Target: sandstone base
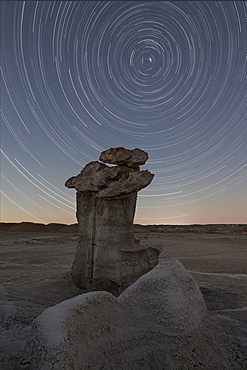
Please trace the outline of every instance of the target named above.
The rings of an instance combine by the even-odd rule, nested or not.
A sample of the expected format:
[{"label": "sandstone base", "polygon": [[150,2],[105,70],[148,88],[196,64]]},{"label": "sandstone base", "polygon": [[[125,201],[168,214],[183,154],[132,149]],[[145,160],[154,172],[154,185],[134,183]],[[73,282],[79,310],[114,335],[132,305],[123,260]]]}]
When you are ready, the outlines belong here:
[{"label": "sandstone base", "polygon": [[70,273],[72,281],[80,288],[90,290],[94,289],[112,291],[113,287],[118,287],[122,290],[130,285],[134,282],[141,276],[149,271],[158,264],[158,258],[160,251],[155,248],[140,246],[135,243],[135,238],[133,228],[133,221],[135,210],[137,194],[134,192],[121,198],[113,199],[109,199],[99,198],[95,192],[83,192],[77,191],[77,217],[79,225],[79,239],[75,256]]}]

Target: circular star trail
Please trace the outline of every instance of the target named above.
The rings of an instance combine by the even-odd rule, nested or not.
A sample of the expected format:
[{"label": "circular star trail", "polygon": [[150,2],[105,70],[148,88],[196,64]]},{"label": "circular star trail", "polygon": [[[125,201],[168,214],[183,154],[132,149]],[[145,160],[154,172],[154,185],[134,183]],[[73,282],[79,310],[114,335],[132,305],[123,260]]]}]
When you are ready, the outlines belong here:
[{"label": "circular star trail", "polygon": [[143,167],[156,174],[152,184],[139,194],[136,223],[246,223],[247,149],[247,3],[243,1],[232,2],[216,1],[38,1],[1,1],[2,83],[1,103],[2,111],[2,221],[75,222],[75,194],[63,186],[67,178],[77,174],[88,162],[97,160],[101,152],[111,147],[141,148],[149,153],[149,160]]}]

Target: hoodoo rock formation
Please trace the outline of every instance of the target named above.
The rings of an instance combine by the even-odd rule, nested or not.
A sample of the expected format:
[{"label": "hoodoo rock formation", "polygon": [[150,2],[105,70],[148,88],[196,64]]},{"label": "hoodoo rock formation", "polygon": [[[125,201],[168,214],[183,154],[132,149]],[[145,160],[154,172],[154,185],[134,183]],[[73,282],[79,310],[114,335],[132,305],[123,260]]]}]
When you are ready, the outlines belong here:
[{"label": "hoodoo rock formation", "polygon": [[[80,174],[67,180],[65,184],[68,188],[75,188],[77,192],[77,216],[79,227],[79,240],[76,253],[70,273],[72,279],[79,287],[89,289],[94,288],[108,290],[119,287],[124,288],[128,286],[158,263],[159,250],[153,248],[140,246],[135,243],[133,224],[136,205],[137,192],[150,184],[154,175],[148,171],[140,171],[140,165],[144,164],[148,158],[148,154],[138,148],[131,150],[120,147],[112,148],[101,153],[99,160],[91,162],[84,167]],[[105,163],[114,164],[109,167]]]},{"label": "hoodoo rock formation", "polygon": [[[22,349],[17,351],[16,344],[12,347],[16,354],[14,355],[9,351],[0,358],[4,360],[2,368],[6,369],[33,370],[77,370],[88,369],[151,370],[188,370],[192,369],[211,370],[247,370],[247,363],[238,350],[226,334],[210,321],[202,294],[196,282],[179,261],[175,259],[167,259],[158,263],[159,249],[141,246],[134,242],[133,221],[135,211],[137,192],[148,185],[154,176],[148,171],[140,171],[140,167],[148,158],[148,154],[139,149],[129,150],[122,148],[113,148],[102,153],[100,157],[101,162],[95,161],[87,164],[80,174],[67,180],[66,187],[77,189],[77,215],[79,226],[79,240],[75,257],[70,272],[73,281],[59,281],[53,285],[40,285],[41,291],[46,295],[48,286],[50,298],[59,287],[71,289],[68,296],[73,297],[46,309],[28,326],[23,327],[16,318],[17,306],[6,300],[1,314],[6,319],[5,328],[1,334],[4,339],[9,328],[8,316],[12,317],[17,323],[12,333],[17,333],[17,346],[21,342]],[[74,283],[83,289],[84,293],[75,287]],[[2,286],[4,295],[8,297],[7,291]],[[31,291],[36,294],[36,287],[32,287]],[[106,166],[106,162],[115,166]],[[11,314],[7,314],[9,306]],[[24,338],[24,344],[20,339]]]}]

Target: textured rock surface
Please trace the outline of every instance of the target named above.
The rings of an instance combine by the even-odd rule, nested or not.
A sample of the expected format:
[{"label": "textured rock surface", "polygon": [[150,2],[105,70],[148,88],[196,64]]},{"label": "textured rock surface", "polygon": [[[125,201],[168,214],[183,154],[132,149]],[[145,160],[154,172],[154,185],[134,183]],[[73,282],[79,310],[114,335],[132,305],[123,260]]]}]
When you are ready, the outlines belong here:
[{"label": "textured rock surface", "polygon": [[77,190],[77,216],[79,227],[79,240],[75,257],[70,273],[72,279],[79,287],[89,289],[93,288],[110,290],[114,287],[124,288],[128,286],[158,263],[159,250],[152,248],[140,248],[135,243],[133,227],[133,221],[135,212],[137,192],[148,185],[152,180],[154,175],[147,171],[139,171],[139,165],[145,163],[148,157],[147,153],[139,149],[130,150],[122,148],[111,148],[101,154],[100,159],[106,162],[119,165],[111,167],[96,161],[87,164],[78,176],[70,178],[64,185]]},{"label": "textured rock surface", "polygon": [[154,176],[148,171],[137,171],[127,166],[119,166],[109,167],[99,162],[95,161],[86,165],[79,175],[72,177],[66,181],[65,186],[69,188],[74,188],[78,191],[85,192],[98,192],[98,197],[113,198],[139,191],[150,184]]},{"label": "textured rock surface", "polygon": [[114,181],[109,183],[108,187],[100,191],[99,192],[98,196],[106,198],[107,197],[115,197],[119,195],[128,194],[132,193],[133,192],[137,192],[145,187],[149,185],[153,178],[153,176],[150,172],[146,170],[147,171],[140,171],[130,172],[128,173],[128,177],[122,176],[118,181]]},{"label": "textured rock surface", "polygon": [[118,148],[112,148],[102,152],[99,159],[103,162],[112,164],[121,165],[125,164],[130,167],[137,168],[138,170],[138,166],[145,164],[148,158],[148,154],[142,150],[138,148],[131,150],[120,147]]},{"label": "textured rock surface", "polygon": [[134,193],[127,197],[120,200],[116,199],[108,200],[97,197],[97,193],[91,192],[92,193],[77,192],[77,216],[79,227],[79,239],[76,253],[71,270],[71,275],[73,280],[78,286],[88,288],[95,287],[98,289],[110,289],[115,285],[125,287],[131,284],[144,273],[148,271],[157,264],[159,252],[157,249],[140,247],[134,243],[134,234],[132,226],[136,202],[136,194]]},{"label": "textured rock surface", "polygon": [[238,357],[236,350],[226,335],[209,320],[203,298],[196,283],[188,272],[179,261],[173,259],[164,261],[142,277],[127,289],[117,298],[106,292],[99,292],[87,293],[65,301],[44,311],[34,322],[32,330],[32,338],[29,344],[30,359],[25,369],[55,370],[104,369],[162,369],[177,370],[198,368],[210,370],[214,369],[237,370],[246,368],[246,362]]}]

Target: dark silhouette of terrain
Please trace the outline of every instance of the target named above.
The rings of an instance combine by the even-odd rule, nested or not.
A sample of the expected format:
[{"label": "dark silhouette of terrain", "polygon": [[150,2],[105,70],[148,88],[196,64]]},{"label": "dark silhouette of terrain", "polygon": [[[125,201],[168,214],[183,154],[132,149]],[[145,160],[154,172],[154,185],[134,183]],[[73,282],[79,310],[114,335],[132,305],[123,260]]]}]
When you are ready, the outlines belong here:
[{"label": "dark silhouette of terrain", "polygon": [[[144,225],[134,224],[134,232],[137,233],[191,233],[206,234],[204,233],[230,234],[247,235],[247,224],[204,224],[182,225]],[[78,223],[67,225],[68,224],[52,223],[47,224],[27,222],[13,223],[8,223],[0,222],[0,232],[39,232],[78,233]]]}]

